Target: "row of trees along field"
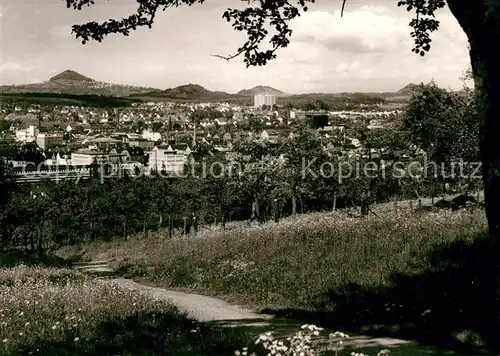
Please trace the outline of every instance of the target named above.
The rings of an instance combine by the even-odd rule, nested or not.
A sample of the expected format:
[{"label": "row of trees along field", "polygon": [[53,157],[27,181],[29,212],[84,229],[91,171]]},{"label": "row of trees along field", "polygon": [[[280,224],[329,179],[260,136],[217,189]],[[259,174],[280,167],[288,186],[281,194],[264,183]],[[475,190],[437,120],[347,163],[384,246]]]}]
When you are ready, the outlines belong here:
[{"label": "row of trees along field", "polygon": [[[124,238],[131,234],[166,228],[166,238],[176,232],[199,228],[208,224],[253,218],[261,222],[286,216],[313,211],[337,209],[360,205],[365,192],[369,192],[369,203],[426,196],[437,196],[445,192],[447,182],[455,190],[471,191],[480,187],[481,180],[466,176],[474,169],[470,167],[459,177],[451,178],[453,163],[460,161],[474,162],[478,161],[477,123],[474,119],[474,103],[471,95],[451,93],[432,84],[419,86],[415,92],[404,115],[389,128],[373,130],[360,126],[353,132],[363,144],[355,156],[345,153],[354,147],[340,136],[326,139],[304,124],[294,128],[295,135],[277,144],[261,141],[246,141],[236,146],[231,157],[218,152],[211,156],[209,147],[200,147],[187,168],[190,173],[184,179],[168,179],[158,176],[136,178],[125,174],[121,179],[101,179],[97,176],[77,184],[72,181],[17,185],[9,179],[5,163],[0,170],[0,238],[2,249],[27,248],[43,253],[47,248],[97,239]],[[402,163],[418,162],[423,166],[427,160],[438,163],[437,177],[430,174],[420,178],[401,173]],[[349,165],[354,170],[350,176],[347,168],[338,170]],[[420,153],[417,146],[428,153],[427,158]],[[355,167],[362,167],[357,175]],[[369,172],[362,169],[371,165]]]}]

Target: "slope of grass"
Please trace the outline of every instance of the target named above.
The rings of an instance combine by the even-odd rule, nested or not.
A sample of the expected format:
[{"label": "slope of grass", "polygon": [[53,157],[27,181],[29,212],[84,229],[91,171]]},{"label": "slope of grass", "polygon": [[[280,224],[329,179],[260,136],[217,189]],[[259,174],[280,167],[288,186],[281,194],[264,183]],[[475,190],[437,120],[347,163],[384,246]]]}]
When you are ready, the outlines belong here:
[{"label": "slope of grass", "polygon": [[[473,242],[476,233],[486,228],[482,211],[432,213],[423,215],[405,216],[392,214],[369,218],[365,220],[330,214],[313,214],[261,226],[241,227],[230,231],[211,233],[206,231],[197,237],[168,240],[162,231],[147,240],[137,236],[127,241],[117,240],[107,243],[90,244],[84,247],[83,259],[98,259],[115,258],[117,264],[128,276],[137,277],[174,287],[191,288],[218,295],[231,295],[257,306],[302,307],[312,306],[317,296],[329,288],[340,288],[346,283],[357,283],[363,286],[387,286],[392,283],[390,278],[393,273],[418,273],[429,266],[428,254],[437,246],[450,245],[458,240]],[[59,252],[66,257],[82,250],[69,247]]]},{"label": "slope of grass", "polygon": [[421,339],[436,343],[442,342],[483,346],[483,340],[474,336],[487,334],[492,321],[486,322],[480,321],[488,313],[491,291],[487,259],[482,234],[487,229],[483,210],[478,209],[453,212],[421,213],[389,213],[362,219],[351,218],[336,214],[312,214],[265,225],[215,233],[205,232],[196,237],[167,240],[165,232],[146,239],[140,237],[106,243],[98,243],[76,248],[67,248],[58,252],[64,257],[78,255],[85,260],[116,258],[116,266],[124,276],[171,288],[187,289],[250,305],[280,316],[295,317],[325,326],[366,333]]},{"label": "slope of grass", "polygon": [[207,324],[200,324],[188,318],[171,305],[152,300],[145,296],[122,289],[103,280],[91,278],[67,269],[21,266],[8,269],[0,269],[0,355],[7,355],[148,355],[232,355],[235,349],[248,344],[250,340],[240,332],[232,329],[223,329]]}]

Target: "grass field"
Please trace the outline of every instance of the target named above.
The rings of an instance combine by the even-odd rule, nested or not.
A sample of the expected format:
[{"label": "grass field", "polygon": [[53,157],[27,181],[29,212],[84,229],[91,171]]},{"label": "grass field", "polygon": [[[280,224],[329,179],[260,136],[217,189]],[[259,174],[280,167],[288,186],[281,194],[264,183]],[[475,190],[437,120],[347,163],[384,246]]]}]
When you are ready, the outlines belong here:
[{"label": "grass field", "polygon": [[251,340],[242,333],[230,328],[223,329],[212,325],[198,323],[188,318],[171,305],[154,301],[143,295],[124,290],[110,284],[104,280],[92,278],[67,269],[22,266],[0,269],[0,355],[7,355],[168,355],[232,355],[236,349],[249,344]]},{"label": "grass field", "polygon": [[136,237],[126,241],[115,241],[59,250],[60,256],[99,260],[115,258],[115,265],[122,275],[153,284],[172,288],[192,290],[259,308],[277,315],[303,319],[320,325],[361,332],[419,339],[434,343],[445,342],[447,347],[468,344],[482,347],[483,341],[476,336],[488,333],[486,322],[480,322],[478,315],[488,314],[487,309],[491,275],[486,269],[487,248],[484,244],[485,218],[481,209],[416,214],[403,210],[398,213],[379,214],[365,219],[350,218],[336,213],[307,215],[261,226],[243,227],[224,232],[204,232],[196,237],[168,240],[162,232],[147,239]]}]

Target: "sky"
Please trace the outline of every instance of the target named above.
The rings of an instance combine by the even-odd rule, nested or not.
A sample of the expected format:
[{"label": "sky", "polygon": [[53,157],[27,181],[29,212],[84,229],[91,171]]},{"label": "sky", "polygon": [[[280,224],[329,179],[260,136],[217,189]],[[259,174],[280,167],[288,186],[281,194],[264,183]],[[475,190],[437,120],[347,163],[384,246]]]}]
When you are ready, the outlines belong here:
[{"label": "sky", "polygon": [[459,89],[463,86],[460,78],[470,64],[466,36],[448,9],[442,9],[436,17],[441,23],[440,30],[432,35],[433,41],[431,50],[424,58],[411,52],[412,44],[411,29],[408,25],[412,15],[397,6],[397,0],[348,0],[343,17],[340,17],[341,0],[317,0],[317,4],[311,4],[308,12],[292,22],[293,33],[290,45],[278,52],[278,58],[264,67],[246,67],[241,56],[228,62],[215,57],[210,54],[230,55],[245,41],[244,33],[235,32],[221,16],[226,8],[243,6],[241,0],[209,0],[191,7],[171,8],[159,14],[152,29],[139,29],[128,36],[113,33],[100,43],[92,41],[84,45],[71,34],[71,25],[122,17],[134,12],[137,5],[134,0],[96,0],[96,5],[81,11],[66,8],[65,0],[0,0],[0,84],[23,84],[44,81],[63,70],[70,69],[97,80],[121,84],[137,85],[163,89],[190,83],[201,85],[210,90],[218,90],[232,93],[258,85],[268,85],[290,94],[320,92],[328,93],[352,91],[365,92],[395,91],[410,83],[435,81],[440,86],[451,89]]}]

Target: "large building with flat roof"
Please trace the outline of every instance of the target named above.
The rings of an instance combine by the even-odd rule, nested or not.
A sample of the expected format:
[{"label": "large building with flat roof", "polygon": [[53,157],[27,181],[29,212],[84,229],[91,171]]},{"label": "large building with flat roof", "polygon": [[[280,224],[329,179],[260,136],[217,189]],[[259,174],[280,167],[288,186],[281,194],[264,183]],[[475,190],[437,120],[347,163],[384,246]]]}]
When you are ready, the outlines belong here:
[{"label": "large building with flat roof", "polygon": [[254,106],[257,107],[261,107],[265,105],[271,107],[276,105],[276,95],[272,94],[256,94],[254,97]]}]

